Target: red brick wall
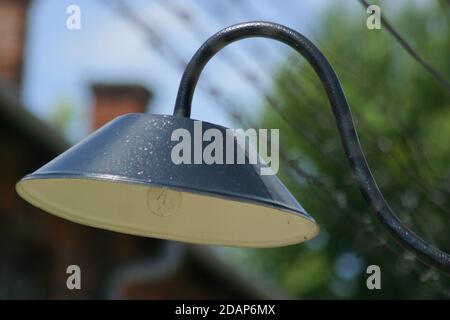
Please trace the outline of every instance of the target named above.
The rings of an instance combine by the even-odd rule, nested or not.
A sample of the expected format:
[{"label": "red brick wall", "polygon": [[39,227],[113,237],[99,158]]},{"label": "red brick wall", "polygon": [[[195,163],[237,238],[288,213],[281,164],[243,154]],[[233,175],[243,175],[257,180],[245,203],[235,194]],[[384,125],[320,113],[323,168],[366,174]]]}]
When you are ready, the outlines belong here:
[{"label": "red brick wall", "polygon": [[92,108],[92,129],[95,130],[118,116],[128,113],[142,113],[146,111],[146,106],[152,94],[142,86],[134,85],[109,85],[97,84],[92,86],[92,91],[94,95],[94,104]]},{"label": "red brick wall", "polygon": [[27,8],[29,4],[30,0],[0,0],[0,76],[19,88],[20,89],[22,73],[23,50],[24,52]]}]

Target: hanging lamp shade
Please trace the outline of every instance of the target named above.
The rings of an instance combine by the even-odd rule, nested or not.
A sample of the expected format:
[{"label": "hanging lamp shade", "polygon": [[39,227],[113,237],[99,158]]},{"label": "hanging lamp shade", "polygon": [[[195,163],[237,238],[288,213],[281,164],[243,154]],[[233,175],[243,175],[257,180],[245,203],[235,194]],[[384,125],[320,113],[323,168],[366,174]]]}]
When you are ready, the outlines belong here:
[{"label": "hanging lamp shade", "polygon": [[[20,195],[35,206],[60,217],[82,224],[129,234],[197,243],[251,247],[273,247],[301,242],[313,238],[318,232],[318,226],[275,175],[260,175],[261,164],[237,164],[176,164],[171,159],[172,150],[179,140],[172,141],[172,133],[181,127],[195,137],[194,120],[186,117],[163,115],[140,114],[136,113],[118,117],[38,170],[19,181],[16,188]],[[226,128],[206,122],[201,122],[202,131],[214,128],[226,135]],[[240,145],[235,143],[235,154]]]}]

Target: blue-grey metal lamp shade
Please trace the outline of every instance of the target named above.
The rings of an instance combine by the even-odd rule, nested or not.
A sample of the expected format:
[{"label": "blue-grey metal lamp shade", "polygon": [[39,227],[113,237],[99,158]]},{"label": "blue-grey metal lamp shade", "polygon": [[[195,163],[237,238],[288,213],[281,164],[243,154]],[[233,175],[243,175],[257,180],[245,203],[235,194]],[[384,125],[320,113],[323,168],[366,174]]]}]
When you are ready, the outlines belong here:
[{"label": "blue-grey metal lamp shade", "polygon": [[[115,119],[35,172],[22,179],[17,185],[17,191],[25,199],[34,205],[53,214],[72,221],[91,226],[130,234],[196,243],[252,247],[271,247],[297,243],[313,238],[318,232],[317,225],[275,175],[260,175],[260,164],[196,164],[175,164],[171,158],[172,147],[179,142],[171,140],[172,132],[178,128],[184,128],[194,136],[194,120],[186,117],[143,114],[128,114]],[[225,134],[226,128],[202,121],[202,130],[216,128]]]}]

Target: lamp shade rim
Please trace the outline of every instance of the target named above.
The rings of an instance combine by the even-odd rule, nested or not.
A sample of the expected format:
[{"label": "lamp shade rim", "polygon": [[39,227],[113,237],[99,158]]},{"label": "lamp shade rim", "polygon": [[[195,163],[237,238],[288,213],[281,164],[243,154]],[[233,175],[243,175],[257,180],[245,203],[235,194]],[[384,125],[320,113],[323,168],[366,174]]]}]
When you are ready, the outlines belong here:
[{"label": "lamp shade rim", "polygon": [[93,173],[80,173],[76,174],[72,173],[56,172],[51,173],[34,173],[27,175],[17,182],[16,187],[16,191],[24,198],[28,200],[27,194],[20,187],[21,182],[29,180],[46,179],[77,179],[82,180],[84,179],[129,184],[135,184],[152,187],[166,188],[184,192],[208,196],[212,196],[229,200],[250,203],[275,208],[291,214],[300,215],[316,225],[317,223],[314,218],[304,211],[295,208],[272,199],[269,200],[264,198],[250,195],[241,196],[242,194],[224,191],[209,190],[205,190],[187,185],[173,184],[169,182],[165,183],[161,183],[154,181],[142,180],[118,175],[114,175]]}]

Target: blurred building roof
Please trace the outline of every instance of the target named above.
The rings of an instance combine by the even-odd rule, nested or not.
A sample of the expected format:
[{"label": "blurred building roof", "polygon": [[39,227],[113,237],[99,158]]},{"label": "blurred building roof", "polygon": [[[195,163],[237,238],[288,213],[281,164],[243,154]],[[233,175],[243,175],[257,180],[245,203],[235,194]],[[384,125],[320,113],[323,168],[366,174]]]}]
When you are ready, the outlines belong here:
[{"label": "blurred building roof", "polygon": [[[138,259],[132,259],[124,260],[122,264],[111,273],[104,287],[103,297],[116,298],[166,298],[205,297],[205,292],[192,294],[192,290],[183,295],[183,290],[178,290],[176,295],[166,288],[185,285],[190,286],[196,283],[200,283],[201,290],[215,292],[211,297],[215,299],[219,297],[241,299],[280,299],[286,297],[273,286],[253,277],[239,267],[225,261],[223,257],[207,246],[188,245],[160,240],[154,240],[163,243],[161,252],[157,255],[147,258],[140,255]],[[8,133],[12,139],[27,142],[22,144],[11,142],[0,146],[5,154],[10,150],[4,150],[13,144],[23,146],[22,148],[33,147],[34,155],[41,158],[38,162],[47,161],[69,148],[70,144],[53,128],[33,115],[22,106],[14,90],[4,82],[0,82],[0,120],[3,131]],[[12,197],[15,181],[10,181],[7,188],[9,195],[4,198]],[[32,168],[36,163],[29,154],[22,162],[30,162],[30,165],[22,166]],[[167,293],[157,295],[145,294],[153,290]],[[21,246],[17,243],[9,242],[9,246]],[[1,171],[10,170],[9,167],[2,166]],[[25,174],[30,172],[19,172],[27,169],[20,169],[18,174]],[[10,159],[15,159],[13,154]]]}]

